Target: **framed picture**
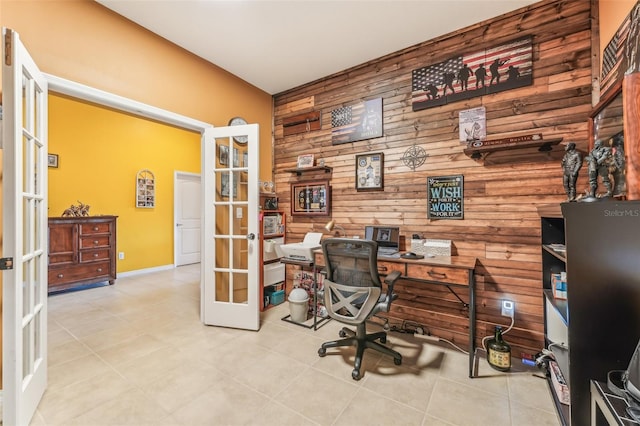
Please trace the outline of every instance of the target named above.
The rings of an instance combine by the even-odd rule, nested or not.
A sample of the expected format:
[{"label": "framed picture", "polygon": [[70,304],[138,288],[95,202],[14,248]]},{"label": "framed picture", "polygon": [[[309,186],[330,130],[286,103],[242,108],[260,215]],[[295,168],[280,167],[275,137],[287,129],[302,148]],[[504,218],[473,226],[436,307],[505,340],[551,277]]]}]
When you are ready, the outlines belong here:
[{"label": "framed picture", "polygon": [[59,156],[56,154],[48,154],[48,167],[53,168],[58,168],[59,160]]},{"label": "framed picture", "polygon": [[375,153],[356,155],[356,191],[380,191],[384,189],[383,178],[384,154],[380,152],[379,153]]},{"label": "framed picture", "polygon": [[297,168],[306,168],[313,167],[314,165],[314,154],[304,154],[306,155],[302,155],[298,156],[297,164]]},{"label": "framed picture", "polygon": [[330,201],[331,199],[329,181],[325,180],[322,181],[302,182],[291,184],[291,211],[292,215],[321,216],[328,216],[330,213]]},{"label": "framed picture", "polygon": [[463,175],[453,175],[451,176],[427,177],[427,201],[428,213],[427,217],[430,219],[464,219],[464,179]]},{"label": "framed picture", "polygon": [[226,145],[219,145],[219,161],[220,165],[228,165],[229,163],[229,147]]}]

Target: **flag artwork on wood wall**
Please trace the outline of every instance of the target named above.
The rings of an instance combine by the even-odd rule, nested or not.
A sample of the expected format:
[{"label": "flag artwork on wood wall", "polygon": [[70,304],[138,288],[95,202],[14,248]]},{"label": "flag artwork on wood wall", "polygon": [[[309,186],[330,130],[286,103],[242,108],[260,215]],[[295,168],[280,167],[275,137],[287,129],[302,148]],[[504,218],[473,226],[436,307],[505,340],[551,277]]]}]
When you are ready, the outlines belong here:
[{"label": "flag artwork on wood wall", "polygon": [[378,98],[338,108],[331,111],[332,143],[334,145],[379,137],[383,135],[382,98]]},{"label": "flag artwork on wood wall", "polygon": [[531,85],[532,81],[532,37],[526,37],[496,47],[458,56],[436,64],[413,70],[412,75],[412,103],[413,111],[417,111],[479,96]]}]

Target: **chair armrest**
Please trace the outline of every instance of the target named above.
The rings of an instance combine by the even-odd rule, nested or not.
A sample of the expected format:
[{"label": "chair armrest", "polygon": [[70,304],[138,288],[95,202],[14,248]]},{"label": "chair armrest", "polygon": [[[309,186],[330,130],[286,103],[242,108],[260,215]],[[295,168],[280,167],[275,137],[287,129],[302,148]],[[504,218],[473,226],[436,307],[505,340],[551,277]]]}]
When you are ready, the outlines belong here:
[{"label": "chair armrest", "polygon": [[398,296],[393,293],[394,285],[396,281],[400,278],[401,274],[399,271],[393,271],[387,275],[384,280],[385,284],[387,284],[387,289],[386,298],[387,304],[386,311],[388,312],[390,308],[391,302]]},{"label": "chair armrest", "polygon": [[388,286],[393,287],[393,286],[397,280],[401,276],[401,272],[397,271],[393,271],[387,275],[386,276],[384,280],[384,281]]}]

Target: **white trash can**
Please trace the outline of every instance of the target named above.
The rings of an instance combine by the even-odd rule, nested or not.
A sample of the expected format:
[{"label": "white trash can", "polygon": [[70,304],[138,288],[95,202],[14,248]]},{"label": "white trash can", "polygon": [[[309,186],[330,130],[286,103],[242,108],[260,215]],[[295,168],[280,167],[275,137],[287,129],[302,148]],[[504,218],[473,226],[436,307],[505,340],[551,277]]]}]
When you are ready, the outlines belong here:
[{"label": "white trash can", "polygon": [[301,288],[296,288],[291,291],[288,300],[289,300],[290,316],[291,320],[295,322],[301,323],[307,320],[308,307],[309,297],[307,291]]}]

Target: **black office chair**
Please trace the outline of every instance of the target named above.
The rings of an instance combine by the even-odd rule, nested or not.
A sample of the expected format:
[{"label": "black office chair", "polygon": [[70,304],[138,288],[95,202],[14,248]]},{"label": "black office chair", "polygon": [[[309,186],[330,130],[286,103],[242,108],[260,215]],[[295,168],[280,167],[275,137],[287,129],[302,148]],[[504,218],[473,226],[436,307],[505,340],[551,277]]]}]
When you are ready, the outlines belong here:
[{"label": "black office chair", "polygon": [[378,312],[388,312],[392,301],[397,297],[393,292],[394,283],[401,276],[397,270],[387,275],[384,281],[387,285],[387,293],[382,293],[382,286],[377,268],[377,243],[374,241],[343,238],[328,238],[321,243],[325,260],[326,272],[323,293],[325,306],[330,317],[342,323],[356,326],[356,332],[345,327],[338,334],[345,339],[325,342],[318,351],[320,357],[326,356],[326,348],[356,345],[356,357],[352,376],[355,381],[361,378],[360,370],[365,349],[373,349],[393,357],[395,365],[400,365],[402,361],[401,354],[383,345],[387,339],[386,331],[366,334],[366,321]]}]

